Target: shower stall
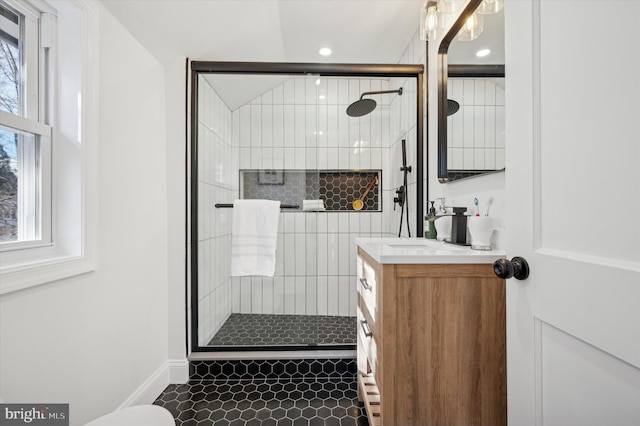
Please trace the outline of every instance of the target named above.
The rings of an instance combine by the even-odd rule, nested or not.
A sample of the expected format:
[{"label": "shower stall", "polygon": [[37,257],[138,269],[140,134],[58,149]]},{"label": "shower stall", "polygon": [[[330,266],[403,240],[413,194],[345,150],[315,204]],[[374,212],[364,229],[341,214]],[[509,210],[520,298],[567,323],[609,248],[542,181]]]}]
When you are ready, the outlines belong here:
[{"label": "shower stall", "polygon": [[[406,157],[413,166],[406,185],[407,202],[413,205],[405,222],[411,224],[412,236],[422,236],[423,175],[422,118],[422,65],[287,64],[191,62],[191,137],[189,171],[189,262],[190,268],[189,305],[190,348],[194,352],[289,350],[354,349],[357,335],[356,312],[356,237],[398,236],[402,207],[393,203],[403,183],[402,146],[406,144]],[[281,201],[274,276],[231,277],[231,254],[233,202],[237,199],[265,199]],[[347,114],[348,106],[366,96],[368,113]]]}]

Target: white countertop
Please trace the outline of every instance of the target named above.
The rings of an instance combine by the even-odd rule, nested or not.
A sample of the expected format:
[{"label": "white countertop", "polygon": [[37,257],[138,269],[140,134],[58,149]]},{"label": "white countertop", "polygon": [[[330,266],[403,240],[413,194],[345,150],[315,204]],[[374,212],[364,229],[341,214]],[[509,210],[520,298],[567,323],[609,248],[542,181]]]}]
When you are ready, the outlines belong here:
[{"label": "white countertop", "polygon": [[474,250],[467,246],[462,246],[424,238],[357,238],[355,243],[380,264],[441,264],[445,263],[458,264],[478,264],[491,263],[500,258],[506,258],[505,250],[492,250],[488,251]]}]

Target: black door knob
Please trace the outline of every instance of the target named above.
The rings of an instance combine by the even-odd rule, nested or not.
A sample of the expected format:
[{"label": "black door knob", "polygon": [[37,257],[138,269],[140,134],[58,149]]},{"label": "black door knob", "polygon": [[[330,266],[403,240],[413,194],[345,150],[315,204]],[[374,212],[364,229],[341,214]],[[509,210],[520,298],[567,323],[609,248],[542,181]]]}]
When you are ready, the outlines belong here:
[{"label": "black door knob", "polygon": [[494,262],[494,272],[499,278],[508,279],[513,277],[519,280],[524,280],[528,278],[529,274],[529,266],[526,260],[521,257],[513,257],[511,261],[507,259],[499,259]]}]

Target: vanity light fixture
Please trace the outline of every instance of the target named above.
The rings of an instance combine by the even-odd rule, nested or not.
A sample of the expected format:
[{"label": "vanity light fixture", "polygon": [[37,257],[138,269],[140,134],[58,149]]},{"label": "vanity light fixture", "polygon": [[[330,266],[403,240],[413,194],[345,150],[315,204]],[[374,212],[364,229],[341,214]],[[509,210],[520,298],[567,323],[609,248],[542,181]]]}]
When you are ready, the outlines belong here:
[{"label": "vanity light fixture", "polygon": [[319,54],[323,56],[327,56],[331,55],[332,51],[329,47],[323,47],[319,49]]},{"label": "vanity light fixture", "polygon": [[483,30],[483,26],[484,20],[483,15],[474,12],[467,20],[464,25],[459,32],[458,37],[458,41],[470,41],[475,39],[479,37]]},{"label": "vanity light fixture", "polygon": [[476,54],[477,57],[484,57],[488,56],[491,52],[491,49],[485,48],[487,49],[482,49],[477,51]]},{"label": "vanity light fixture", "polygon": [[504,0],[484,0],[481,4],[477,10],[479,14],[491,14],[499,12],[503,8],[504,4]]},{"label": "vanity light fixture", "polygon": [[426,0],[421,9],[420,26],[420,36],[421,40],[426,41],[435,39],[440,29],[442,29],[441,19],[439,19],[438,2],[435,0]]}]

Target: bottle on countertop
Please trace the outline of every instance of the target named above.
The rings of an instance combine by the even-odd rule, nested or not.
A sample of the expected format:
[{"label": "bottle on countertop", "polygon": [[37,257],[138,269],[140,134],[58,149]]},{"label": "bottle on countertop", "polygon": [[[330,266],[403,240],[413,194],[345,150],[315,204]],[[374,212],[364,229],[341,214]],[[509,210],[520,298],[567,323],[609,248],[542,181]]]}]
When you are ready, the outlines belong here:
[{"label": "bottle on countertop", "polygon": [[425,238],[430,239],[437,239],[437,233],[435,225],[435,221],[437,217],[436,214],[436,210],[434,206],[434,201],[429,201],[431,204],[431,206],[428,213],[425,217],[425,227],[424,234]]}]

